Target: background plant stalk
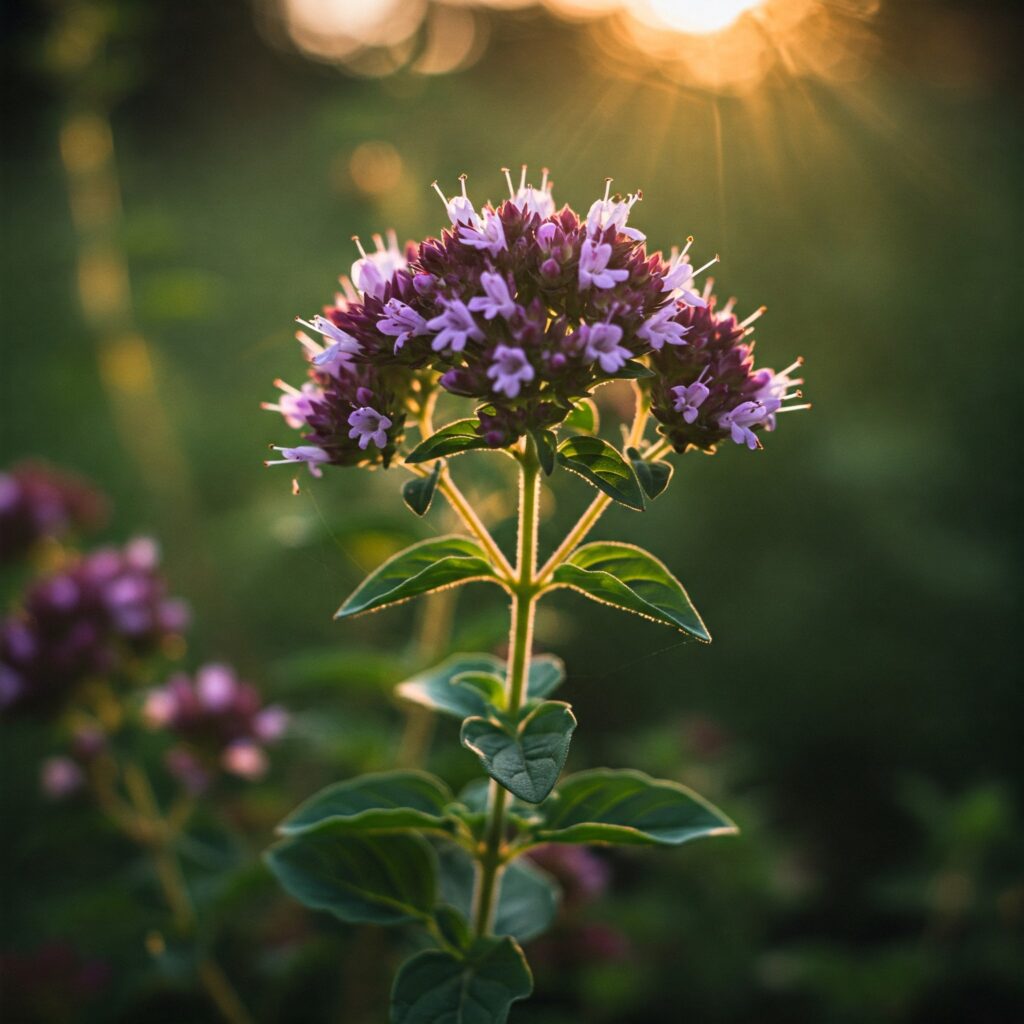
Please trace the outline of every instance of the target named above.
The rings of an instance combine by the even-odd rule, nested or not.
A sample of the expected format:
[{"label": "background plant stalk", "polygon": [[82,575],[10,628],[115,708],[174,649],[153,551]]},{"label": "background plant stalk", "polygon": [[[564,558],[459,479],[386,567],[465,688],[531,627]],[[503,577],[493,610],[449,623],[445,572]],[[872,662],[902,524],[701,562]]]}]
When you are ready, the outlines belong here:
[{"label": "background plant stalk", "polygon": [[[517,559],[511,605],[510,636],[506,685],[507,711],[514,718],[522,704],[530,669],[537,592],[536,563],[539,514],[540,466],[533,440],[527,436],[520,459]],[[484,936],[491,931],[503,867],[503,852],[508,791],[492,778],[489,785],[487,823],[483,846],[477,866],[472,912],[475,935]]]}]

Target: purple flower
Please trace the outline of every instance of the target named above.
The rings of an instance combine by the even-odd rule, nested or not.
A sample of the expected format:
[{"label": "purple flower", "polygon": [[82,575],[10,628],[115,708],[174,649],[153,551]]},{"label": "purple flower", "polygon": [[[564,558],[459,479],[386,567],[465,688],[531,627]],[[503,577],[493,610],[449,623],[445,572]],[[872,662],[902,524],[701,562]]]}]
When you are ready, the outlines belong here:
[{"label": "purple flower", "polygon": [[357,237],[353,238],[359,250],[361,256],[351,267],[351,278],[356,288],[366,296],[382,299],[386,288],[392,281],[396,272],[407,267],[407,261],[398,247],[397,236],[393,231],[388,233],[388,242],[386,246],[382,237],[378,234],[372,236],[377,250],[368,254]]},{"label": "purple flower", "polygon": [[692,290],[695,277],[719,261],[718,255],[695,271],[687,259],[687,253],[694,239],[690,238],[685,248],[680,252],[673,250],[672,256],[664,272],[662,289],[683,300],[687,305],[702,308],[706,307],[707,301],[702,295]]},{"label": "purple flower", "polygon": [[518,308],[511,295],[505,279],[500,273],[482,272],[480,282],[484,289],[486,295],[476,297],[470,300],[468,307],[471,311],[482,312],[486,320],[491,320],[500,315],[507,320],[516,312]]},{"label": "purple flower", "polygon": [[429,320],[427,326],[433,331],[438,331],[432,343],[432,348],[436,353],[448,349],[454,352],[461,352],[469,340],[482,341],[485,335],[476,323],[465,303],[457,299],[446,301],[443,307],[444,311],[439,315]]},{"label": "purple flower", "polygon": [[395,337],[394,352],[398,352],[409,338],[429,334],[427,323],[423,316],[409,305],[398,299],[392,298],[385,303],[384,308],[388,314],[377,321],[377,328],[384,334]]},{"label": "purple flower", "polygon": [[509,168],[502,169],[507,181],[511,201],[524,213],[537,216],[543,219],[551,217],[555,212],[555,205],[551,191],[552,185],[549,180],[549,172],[547,168],[542,169],[542,180],[539,189],[526,182],[527,165],[523,164],[521,170],[521,177],[518,189],[513,186]]},{"label": "purple flower", "polygon": [[0,472],[0,564],[27,555],[37,543],[48,537],[59,539],[76,530],[92,530],[102,525],[107,516],[106,499],[87,482],[66,472],[39,462],[26,462],[16,466],[8,472]]},{"label": "purple flower", "polygon": [[653,350],[659,350],[666,344],[679,345],[686,344],[685,335],[691,328],[683,325],[674,319],[677,311],[674,302],[660,310],[642,324],[637,332],[637,336],[647,342]]},{"label": "purple flower", "polygon": [[521,385],[534,380],[535,372],[522,349],[499,345],[494,352],[494,361],[487,371],[487,375],[494,381],[493,389],[497,393],[503,393],[509,398],[516,398],[520,391]]},{"label": "purple flower", "polygon": [[[675,396],[673,404],[675,411],[681,413],[685,422],[689,424],[693,423],[699,414],[699,408],[710,394],[710,390],[703,380],[699,379],[688,385],[680,385],[672,388],[671,392]],[[702,375],[706,375],[706,371]]]},{"label": "purple flower", "polygon": [[40,786],[45,796],[52,800],[62,800],[79,791],[85,785],[85,776],[80,766],[71,758],[64,756],[57,756],[46,759],[41,766],[40,777]]},{"label": "purple flower", "polygon": [[503,250],[508,248],[501,219],[491,209],[485,209],[482,218],[478,218],[476,223],[461,225],[459,229],[459,238],[463,243],[476,249],[488,252],[492,256],[496,256]]},{"label": "purple flower", "polygon": [[341,369],[351,364],[351,357],[361,352],[361,346],[355,338],[343,331],[327,318],[317,314],[310,323],[299,318],[298,322],[326,338],[330,343],[322,349],[313,342],[311,351],[313,364],[324,372],[336,376]]},{"label": "purple flower", "polygon": [[602,289],[610,289],[617,283],[627,280],[630,271],[623,269],[607,269],[613,250],[611,245],[606,243],[597,243],[588,238],[581,243],[579,264],[579,286],[581,290],[593,286]]},{"label": "purple flower", "polygon": [[[510,445],[529,431],[557,427],[577,401],[631,360],[648,361],[656,375],[644,381],[662,430],[681,451],[691,444],[710,451],[720,440],[770,430],[788,405],[789,385],[753,369],[745,339],[752,319],[739,324],[728,309],[714,312],[710,281],[699,291],[694,280],[718,258],[695,270],[687,258],[692,240],[666,258],[646,251],[643,234],[627,224],[641,194],[612,195],[610,181],[583,219],[567,206],[556,211],[546,170],[538,188],[529,185],[524,168],[517,186],[507,170],[508,200],[475,208],[462,175],[460,194],[449,198],[435,183],[451,226],[399,253],[393,234],[352,268],[358,290],[343,278],[344,294],[309,325],[327,345],[300,334],[312,363],[307,382],[300,390],[279,384],[284,397],[267,405],[302,433],[302,443],[283,449],[277,463],[306,462],[317,475],[324,465],[389,466],[401,442],[405,417],[435,386],[475,401],[479,433],[492,447]],[[744,402],[760,405],[736,410]]]},{"label": "purple flower", "polygon": [[620,344],[623,334],[622,330],[619,326],[609,323],[599,323],[593,325],[583,324],[577,333],[587,359],[598,363],[605,374],[617,373],[632,355],[631,351]]},{"label": "purple flower", "polygon": [[461,194],[450,199],[446,198],[437,181],[433,182],[432,186],[442,200],[453,226],[467,225],[475,227],[479,226],[480,220],[472,203],[469,199],[467,194],[466,175],[460,175]]},{"label": "purple flower", "polygon": [[268,466],[285,464],[298,462],[306,464],[312,476],[318,478],[322,476],[321,464],[328,462],[330,458],[329,454],[322,448],[311,445],[289,447],[273,446],[273,450],[280,452],[284,458],[275,460],[265,460],[264,465]]},{"label": "purple flower", "polygon": [[715,310],[715,297],[709,293],[705,305],[683,307],[678,317],[688,328],[687,345],[667,347],[652,354],[652,364],[657,373],[651,385],[653,414],[662,424],[661,429],[679,452],[691,446],[710,452],[722,441],[728,440],[752,450],[762,447],[758,433],[773,430],[780,413],[808,408],[807,404],[788,404],[801,397],[798,387],[803,381],[792,374],[801,364],[800,359],[781,372],[755,369],[752,346],[747,342],[754,321],[763,313],[763,307],[742,322],[737,320],[729,303],[722,311]]},{"label": "purple flower", "polygon": [[22,610],[0,623],[0,706],[52,708],[80,683],[94,677],[109,678],[130,672],[135,658],[154,653],[187,623],[187,613],[181,602],[167,598],[165,584],[158,571],[159,551],[151,538],[137,538],[122,549],[103,548],[68,564],[62,571],[37,581],[25,593]]},{"label": "purple flower", "polygon": [[161,688],[150,691],[145,700],[142,717],[152,730],[172,733],[179,742],[167,754],[167,769],[188,789],[198,792],[205,788],[219,769],[249,780],[265,775],[268,764],[264,745],[278,741],[287,729],[288,715],[279,705],[262,706],[260,694],[251,684],[240,680],[232,667],[220,664],[210,664],[200,668],[193,679],[183,673],[174,674]]},{"label": "purple flower", "polygon": [[357,439],[360,449],[366,449],[371,442],[382,450],[388,443],[387,432],[392,425],[392,420],[370,407],[361,407],[352,412],[348,418],[348,422],[351,428],[349,438]]},{"label": "purple flower", "polygon": [[588,235],[601,236],[609,229],[613,229],[634,241],[643,242],[646,236],[638,230],[626,227],[626,222],[633,205],[642,198],[641,193],[632,194],[623,199],[609,197],[612,178],[606,180],[605,197],[594,202],[590,208],[586,222]]},{"label": "purple flower", "polygon": [[283,393],[276,403],[261,402],[261,408],[280,413],[288,426],[297,429],[305,426],[313,408],[313,402],[323,399],[323,390],[311,381],[305,382],[299,390],[282,381],[278,380],[274,383]]}]

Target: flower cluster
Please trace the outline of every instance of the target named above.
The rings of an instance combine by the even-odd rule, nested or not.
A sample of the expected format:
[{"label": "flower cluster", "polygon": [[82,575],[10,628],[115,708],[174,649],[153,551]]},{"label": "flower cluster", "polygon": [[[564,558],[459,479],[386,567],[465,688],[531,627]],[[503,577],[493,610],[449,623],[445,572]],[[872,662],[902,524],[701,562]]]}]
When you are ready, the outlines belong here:
[{"label": "flower cluster", "polygon": [[686,307],[677,318],[686,326],[686,345],[655,352],[650,359],[657,374],[651,379],[652,413],[661,422],[661,431],[679,452],[691,447],[713,452],[717,444],[727,439],[752,449],[762,447],[757,433],[775,430],[778,414],[810,407],[791,403],[802,396],[797,387],[804,382],[795,375],[803,360],[797,360],[781,371],[754,368],[753,345],[746,340],[753,330],[752,324],[764,311],[763,307],[741,322],[733,312],[731,301],[719,312],[709,286],[700,305]]},{"label": "flower cluster", "polygon": [[176,673],[161,687],[148,693],[143,708],[143,718],[151,728],[167,730],[177,736],[180,742],[168,752],[166,763],[169,770],[187,788],[195,792],[205,789],[218,768],[245,779],[257,779],[267,771],[267,759],[263,747],[281,738],[288,724],[288,713],[278,705],[263,705],[261,696],[254,686],[239,679],[232,668],[221,664],[209,664],[199,668],[193,679],[184,673]]},{"label": "flower cluster", "polygon": [[48,537],[59,538],[74,530],[94,529],[104,522],[107,512],[106,502],[102,495],[83,480],[42,463],[26,462],[0,474],[0,563],[12,561],[25,555],[42,539]]},{"label": "flower cluster", "polygon": [[0,707],[47,705],[59,699],[87,677],[108,676],[127,669],[132,658],[153,653],[188,624],[188,609],[181,601],[167,597],[166,584],[159,572],[159,548],[150,538],[136,538],[120,549],[108,546],[71,562],[67,567],[32,584],[25,597],[23,609],[0,623]]},{"label": "flower cluster", "polygon": [[579,399],[607,380],[645,376],[653,364],[658,417],[678,449],[693,444],[707,448],[723,436],[756,447],[756,430],[771,428],[794,381],[785,374],[753,373],[743,339],[746,328],[728,313],[715,315],[709,293],[695,281],[718,257],[695,269],[688,255],[692,240],[667,256],[646,253],[645,236],[627,222],[642,194],[612,195],[610,182],[583,218],[567,206],[556,210],[547,171],[537,189],[527,184],[525,166],[518,187],[505,169],[509,199],[477,208],[469,197],[464,175],[460,193],[448,198],[435,182],[451,225],[439,235],[400,250],[395,236],[375,237],[375,251],[361,252],[336,304],[305,325],[322,340],[299,334],[311,362],[310,379],[300,390],[281,383],[282,398],[265,406],[282,414],[289,426],[306,429],[301,446],[281,449],[281,463],[306,462],[317,476],[323,464],[388,464],[399,441],[409,398],[437,388],[474,400],[481,434],[492,447],[510,446],[527,431],[558,426]]}]

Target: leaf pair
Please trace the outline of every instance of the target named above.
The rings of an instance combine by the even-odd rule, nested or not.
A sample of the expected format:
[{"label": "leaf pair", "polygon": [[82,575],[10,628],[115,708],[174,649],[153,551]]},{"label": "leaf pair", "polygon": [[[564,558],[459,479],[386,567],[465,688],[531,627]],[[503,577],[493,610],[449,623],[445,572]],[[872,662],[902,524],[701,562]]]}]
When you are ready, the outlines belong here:
[{"label": "leaf pair", "polygon": [[552,572],[550,588],[567,587],[576,590],[591,599],[678,629],[691,638],[707,643],[712,638],[683,586],[661,561],[639,547],[619,542],[594,542],[578,548]]},{"label": "leaf pair", "polygon": [[[710,635],[682,585],[660,560],[637,546],[614,542],[596,542],[579,547],[553,571],[549,588],[570,587],[592,599],[674,627],[699,641],[710,642]],[[468,537],[450,536],[415,544],[392,557],[370,574],[334,615],[340,619],[374,611],[440,589],[473,581],[484,581],[503,585],[478,544]],[[430,684],[433,693],[447,692],[447,683]],[[468,713],[480,714],[480,702],[469,702]],[[412,700],[415,688],[411,685],[401,694]],[[493,662],[487,661],[481,671],[496,671]],[[460,701],[451,711],[464,718]],[[425,682],[418,687],[420,691],[429,688]],[[544,696],[531,688],[531,696]]]},{"label": "leaf pair", "polygon": [[[402,699],[428,708],[438,713],[461,719],[487,714],[489,703],[480,686],[472,684],[467,677],[489,676],[496,678],[499,688],[503,688],[506,668],[504,662],[490,655],[482,654],[458,654],[398,685],[395,692]],[[527,685],[527,698],[542,699],[550,695],[565,678],[564,662],[552,655],[539,655],[532,658]]]},{"label": "leaf pair", "polygon": [[559,701],[543,701],[530,703],[514,717],[499,712],[492,707],[488,716],[473,716],[464,721],[460,736],[462,744],[475,753],[487,774],[515,796],[529,803],[540,803],[551,793],[565,764],[572,735],[577,723],[569,705]]},{"label": "leaf pair", "polygon": [[514,795],[528,802],[538,803],[550,793],[563,767],[576,721],[567,703],[543,700],[564,680],[564,663],[551,655],[542,655],[532,659],[527,684],[527,704],[515,717],[505,713],[505,665],[489,655],[457,655],[397,686],[400,698],[462,720],[461,742],[478,756],[485,771]]}]

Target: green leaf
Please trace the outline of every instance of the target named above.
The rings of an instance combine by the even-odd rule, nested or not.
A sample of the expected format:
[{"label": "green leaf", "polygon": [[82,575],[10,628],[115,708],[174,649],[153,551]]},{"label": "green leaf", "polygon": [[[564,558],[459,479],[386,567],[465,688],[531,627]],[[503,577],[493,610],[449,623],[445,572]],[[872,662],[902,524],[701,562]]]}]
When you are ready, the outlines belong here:
[{"label": "green leaf", "polygon": [[461,720],[467,717],[486,714],[487,704],[480,694],[471,688],[452,685],[456,677],[470,673],[494,674],[504,678],[505,666],[498,658],[484,654],[456,654],[435,666],[398,685],[396,692],[400,698]]},{"label": "green leaf", "polygon": [[429,509],[431,505],[440,473],[442,463],[438,461],[429,475],[409,480],[402,486],[402,497],[408,507],[418,516],[424,516]]},{"label": "green leaf", "polygon": [[613,374],[609,375],[612,379],[637,379],[650,378],[655,376],[654,372],[644,364],[636,360],[627,360],[621,369]]},{"label": "green leaf", "polygon": [[659,496],[667,487],[673,474],[673,467],[670,463],[662,461],[652,462],[644,459],[636,448],[627,448],[627,454],[640,484],[647,496],[653,500]]},{"label": "green leaf", "polygon": [[540,465],[545,475],[550,476],[554,469],[557,443],[557,438],[549,429],[531,429],[530,434],[535,444]]},{"label": "green leaf", "polygon": [[467,916],[453,906],[442,904],[435,908],[434,919],[443,940],[451,946],[461,951],[468,950],[472,944],[472,934],[468,925]]},{"label": "green leaf", "polygon": [[392,771],[365,775],[327,786],[304,802],[279,825],[277,831],[283,835],[298,835],[323,826],[327,823],[359,832],[411,829],[437,830],[445,826],[444,808],[452,799],[452,793],[440,779],[421,771]]},{"label": "green leaf", "polygon": [[701,837],[734,834],[738,831],[733,822],[719,810],[686,787],[673,782],[653,779],[637,771],[598,769],[569,776],[541,808],[542,822],[535,827],[534,838],[537,842],[577,843],[612,843],[642,845],[678,845]]},{"label": "green leaf", "polygon": [[707,643],[711,641],[711,636],[682,585],[657,558],[637,546],[616,542],[594,542],[576,549],[552,574],[552,587],[570,587],[599,602],[675,627],[696,640]]},{"label": "green leaf", "polygon": [[485,707],[489,705],[494,708],[500,710],[504,708],[506,699],[503,676],[491,673],[471,671],[458,675],[452,679],[451,684],[456,687],[465,687],[477,693],[483,699]]},{"label": "green leaf", "polygon": [[563,421],[563,426],[567,429],[583,433],[596,434],[599,429],[599,416],[596,404],[589,398],[583,398],[573,404],[572,410]]},{"label": "green leaf", "polygon": [[577,723],[568,704],[562,702],[546,701],[524,711],[516,723],[496,718],[471,717],[464,721],[461,732],[461,742],[478,756],[485,771],[514,795],[529,803],[540,803],[551,792],[565,763],[572,735]]},{"label": "green leaf", "polygon": [[446,425],[419,443],[405,459],[406,463],[414,465],[451,455],[456,455],[471,450],[489,447],[485,439],[477,431],[479,420],[472,418],[466,418]]},{"label": "green leaf", "polygon": [[399,603],[429,592],[477,580],[497,582],[497,577],[482,548],[471,538],[453,535],[414,544],[393,556],[368,576],[335,613],[335,619],[343,619]]},{"label": "green leaf", "polygon": [[582,477],[610,497],[628,507],[641,511],[645,508],[643,493],[632,468],[615,448],[601,438],[582,435],[566,439],[558,448],[558,461],[568,469]]},{"label": "green leaf", "polygon": [[311,832],[287,838],[271,848],[265,857],[271,871],[288,892],[307,907],[327,911],[346,922],[393,925],[426,918],[431,913],[436,902],[437,880],[436,854],[424,838],[409,834],[359,834],[338,825],[326,825]]},{"label": "green leaf", "polygon": [[565,668],[563,660],[554,655],[539,655],[532,658],[528,678],[528,698],[533,699],[541,699],[545,698],[555,691],[565,678]]},{"label": "green leaf", "polygon": [[[454,681],[457,677],[472,674],[485,674],[495,676],[504,682],[507,667],[501,660],[486,654],[457,654],[441,663],[396,686],[396,693],[400,698],[461,720],[473,716],[485,716],[488,712],[488,702],[480,692],[472,687],[455,685]],[[531,661],[528,683],[528,698],[545,698],[557,688],[565,677],[564,663],[554,655],[537,655]]]},{"label": "green leaf", "polygon": [[505,1024],[512,1002],[528,997],[532,990],[532,975],[521,950],[514,940],[507,938],[479,938],[466,953],[459,957],[445,951],[428,951],[417,954],[401,966],[392,990],[390,1024]]},{"label": "green leaf", "polygon": [[[508,935],[520,942],[527,942],[548,930],[553,922],[560,903],[559,888],[552,878],[526,858],[520,857],[507,865],[501,876],[492,931],[497,936]],[[471,912],[474,883],[474,863],[467,853],[457,847],[446,845],[438,851],[440,899],[468,916]]]}]

